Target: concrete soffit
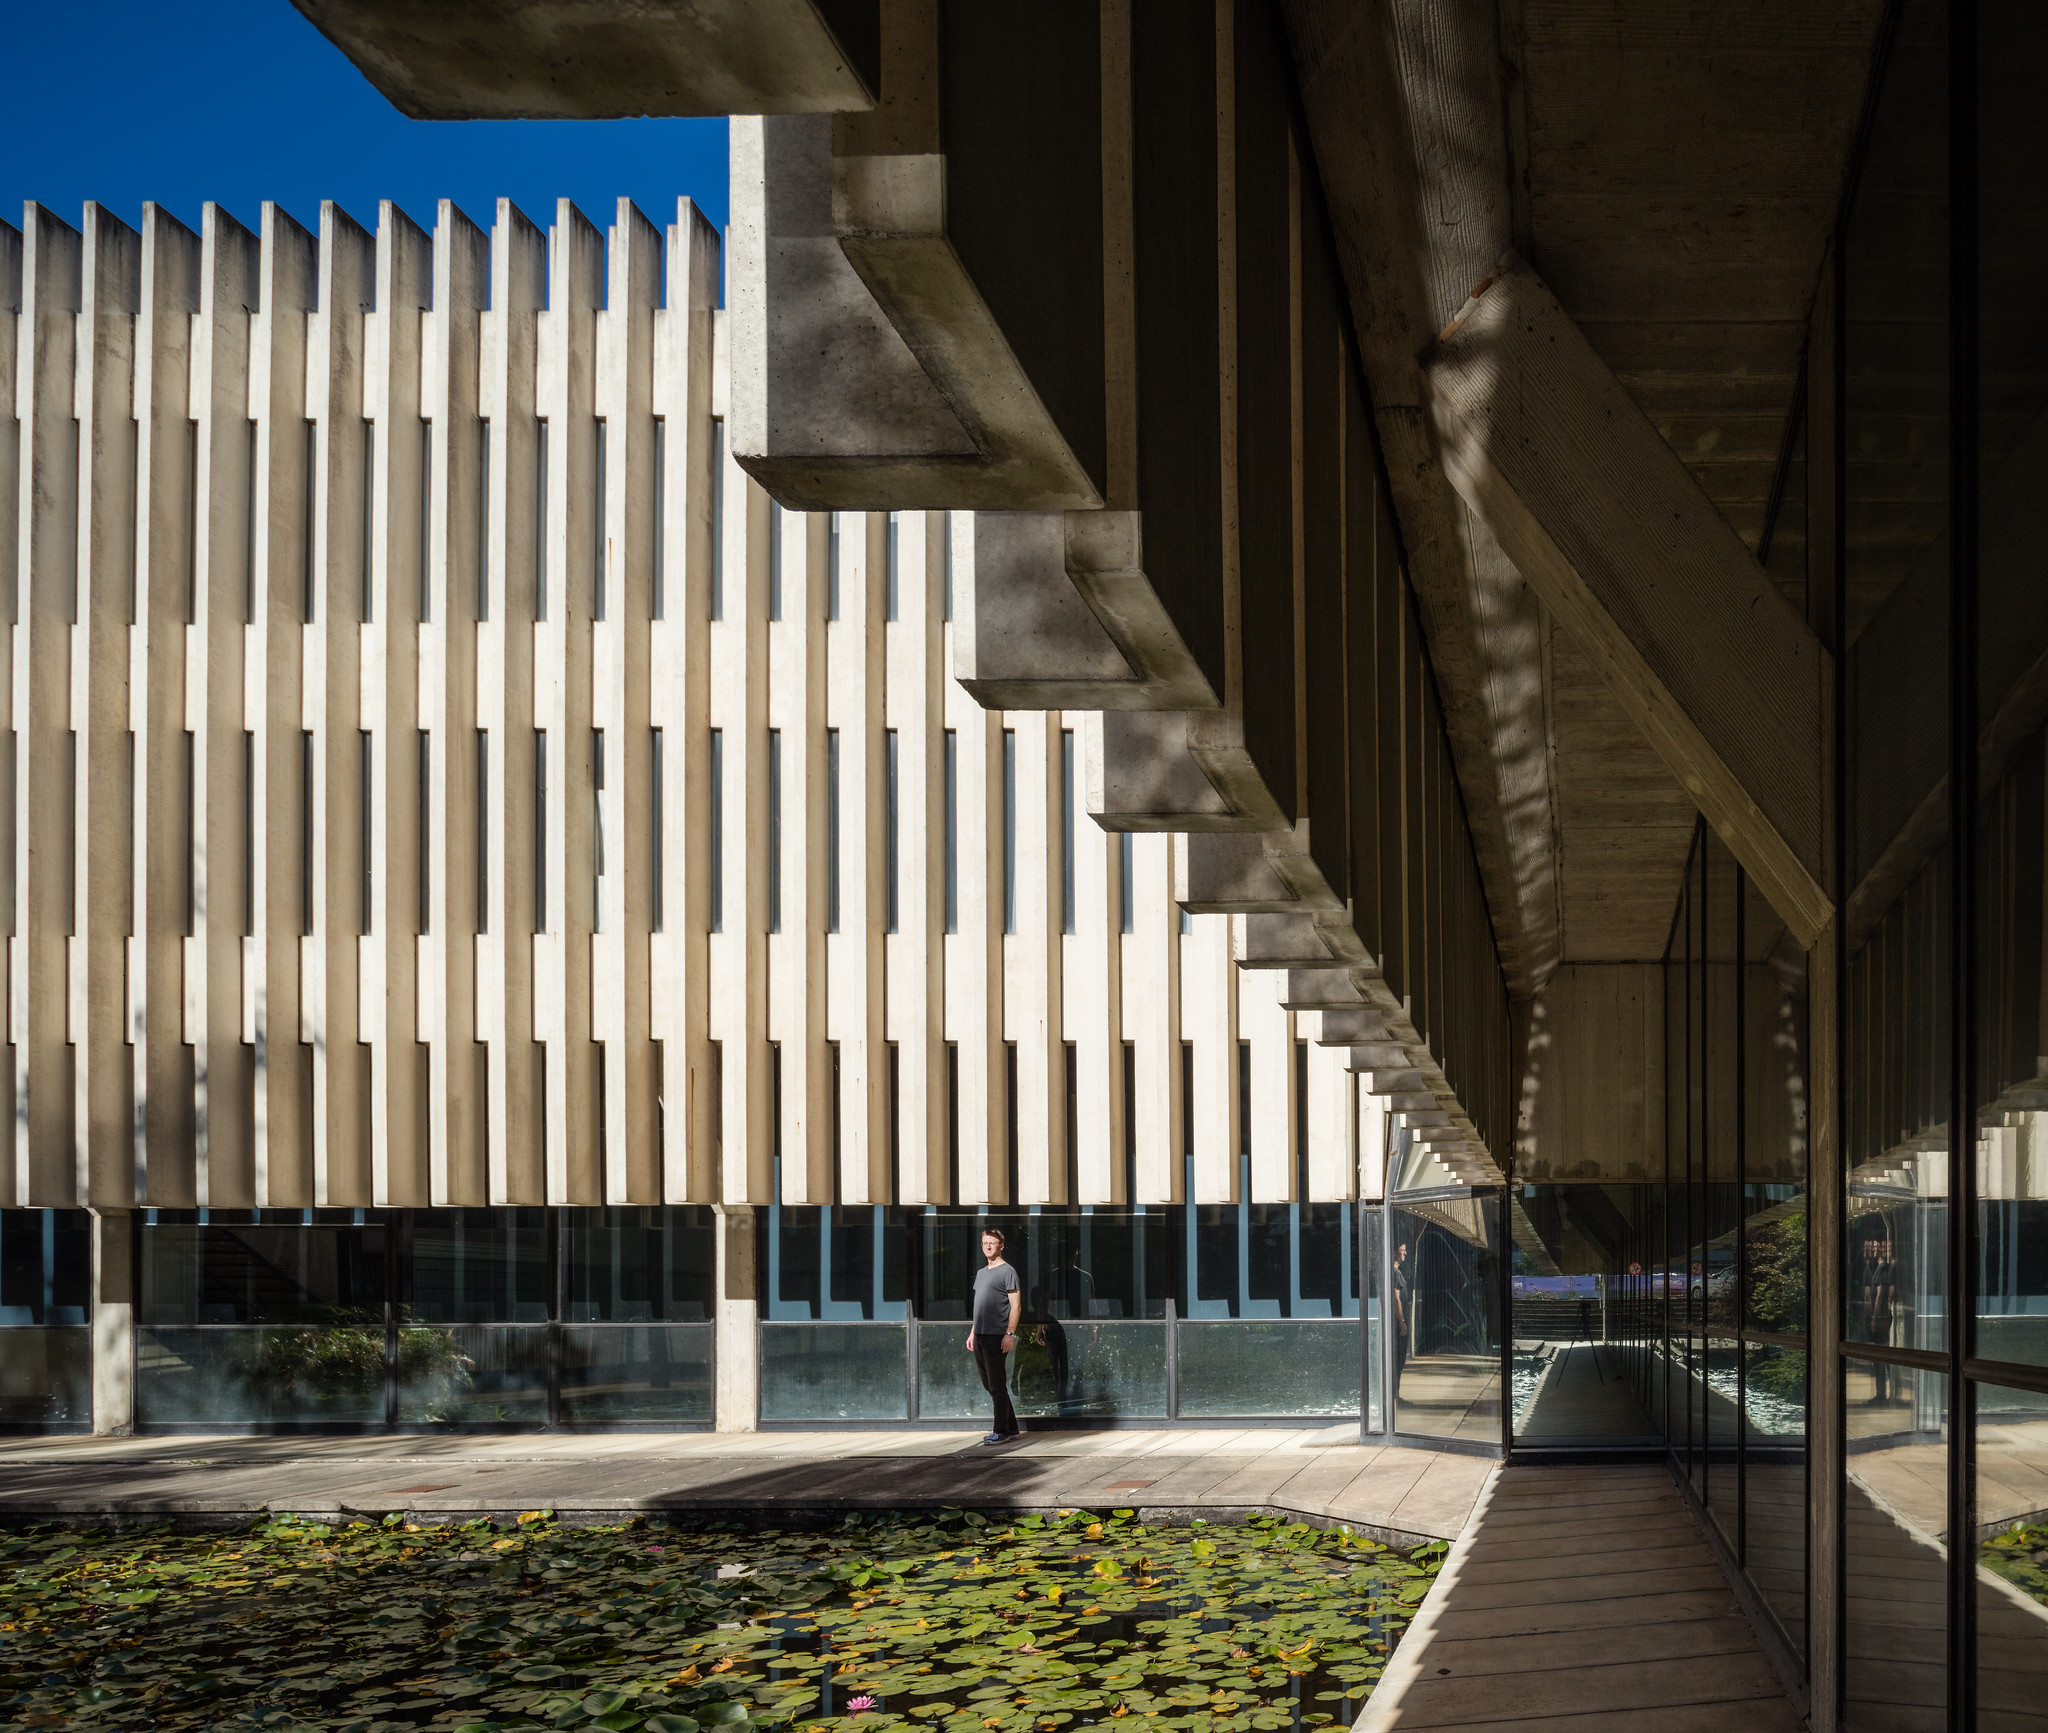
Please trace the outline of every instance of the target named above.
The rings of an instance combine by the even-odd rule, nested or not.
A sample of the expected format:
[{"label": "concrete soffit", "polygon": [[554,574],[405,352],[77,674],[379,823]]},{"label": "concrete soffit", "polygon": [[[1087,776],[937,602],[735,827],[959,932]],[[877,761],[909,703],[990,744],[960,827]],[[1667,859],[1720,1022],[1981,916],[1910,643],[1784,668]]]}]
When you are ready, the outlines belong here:
[{"label": "concrete soffit", "polygon": [[1545,752],[1548,675],[1541,649],[1543,608],[1567,627],[1636,725],[1805,945],[1815,941],[1833,910],[1821,886],[1823,733],[1831,668],[1824,650],[1533,271],[1515,256],[1497,19],[1491,7],[1447,11],[1421,0],[1282,0],[1304,105],[1332,215],[1395,501],[1510,982],[1520,996],[1536,989],[1561,960],[1556,793]]},{"label": "concrete soffit", "polygon": [[[1099,509],[1110,482],[1100,436],[1106,373],[1101,224],[1070,222],[1053,248],[1023,206],[1080,191],[1100,204],[1100,145],[1035,171],[1050,141],[1030,136],[1028,111],[1008,117],[1027,132],[1006,160],[993,126],[972,119],[1000,99],[987,85],[1011,43],[1000,18],[956,25],[943,68],[937,0],[888,0],[879,15],[883,100],[867,112],[735,117],[732,124],[734,376],[732,454],[779,502],[793,510],[888,509],[912,500],[925,509]],[[1035,239],[1056,316],[1036,326],[1020,352],[1018,325],[983,289],[1014,276]],[[1009,201],[1008,223],[961,222],[953,189],[969,208]],[[1022,69],[1010,85],[1059,74],[1051,64]],[[1078,86],[1095,82],[1085,64],[1070,75]],[[1063,367],[1061,347],[1091,359]],[[1106,52],[1094,39],[1060,48]]]},{"label": "concrete soffit", "polygon": [[1510,242],[1512,219],[1492,8],[1447,9],[1416,0],[1281,0],[1303,110],[1331,220],[1387,476],[1507,984],[1516,998],[1532,995],[1561,963],[1563,948],[1556,797],[1547,748],[1549,725],[1541,608],[1484,520],[1468,509],[1443,471],[1429,417],[1422,358],[1438,332]]},{"label": "concrete soffit", "polygon": [[1605,683],[1804,946],[1815,944],[1834,911],[1823,878],[1824,738],[1832,665],[1827,652],[1530,267],[1509,252],[1445,329],[1427,364],[1433,418],[1447,474],[1599,671]]},{"label": "concrete soffit", "polygon": [[869,108],[880,85],[880,0],[751,0],[744,7],[706,0],[584,0],[573,7],[519,0],[293,0],[298,7],[400,111],[415,119],[592,118],[818,112]]}]

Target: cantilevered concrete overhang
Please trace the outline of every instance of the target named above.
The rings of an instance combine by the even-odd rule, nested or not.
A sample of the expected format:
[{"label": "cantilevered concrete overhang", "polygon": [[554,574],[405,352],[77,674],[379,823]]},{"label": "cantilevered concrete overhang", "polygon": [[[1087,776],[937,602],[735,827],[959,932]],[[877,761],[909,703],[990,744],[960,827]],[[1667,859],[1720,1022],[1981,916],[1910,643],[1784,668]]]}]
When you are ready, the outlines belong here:
[{"label": "cantilevered concrete overhang", "polygon": [[[736,133],[734,453],[786,504],[1017,512],[972,532],[957,671],[987,704],[1090,710],[1090,804],[1111,827],[1179,831],[1183,898],[1261,917],[1243,961],[1330,979],[1297,999],[1437,1076],[1446,1057],[1381,928],[1386,883],[1432,871],[1430,848],[1364,869],[1361,790],[1417,789],[1422,832],[1451,811],[1477,869],[1471,910],[1438,898],[1425,920],[1489,926],[1507,988],[1528,997],[1563,963],[1644,960],[1660,955],[1697,809],[1703,810],[1803,942],[1830,919],[1822,789],[1830,670],[1796,582],[1774,597],[1771,550],[1804,541],[1798,510],[1778,509],[1804,338],[1878,30],[1880,0],[1838,0],[1793,14],[1746,0],[1675,9],[1550,0],[1449,8],[1424,0],[1225,0],[1211,8],[1132,0],[1050,8],[1029,23],[950,0],[881,0],[849,83],[812,58],[799,90],[759,89]],[[1399,561],[1427,666],[1401,677],[1397,735],[1445,741],[1447,764],[1372,762],[1391,722],[1350,701],[1365,661],[1344,607],[1376,560]],[[385,89],[446,64],[358,0],[304,0]],[[1317,497],[1321,454],[1351,448],[1351,406],[1315,395],[1355,365],[1382,467],[1357,498]],[[854,385],[836,422],[781,415],[823,360]],[[811,45],[861,36],[860,9],[821,5],[779,25]],[[1325,253],[1341,279],[1341,317],[1319,300]],[[495,112],[484,89],[432,112]],[[1398,646],[1410,623],[1390,617],[1375,641]]]}]

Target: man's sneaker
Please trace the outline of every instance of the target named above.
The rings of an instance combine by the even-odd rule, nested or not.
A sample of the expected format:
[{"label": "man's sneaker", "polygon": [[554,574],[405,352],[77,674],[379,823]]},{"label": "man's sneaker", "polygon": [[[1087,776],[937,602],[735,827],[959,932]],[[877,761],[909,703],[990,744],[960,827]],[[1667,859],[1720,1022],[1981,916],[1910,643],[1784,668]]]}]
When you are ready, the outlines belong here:
[{"label": "man's sneaker", "polygon": [[985,1436],[982,1442],[987,1445],[1002,1444],[1017,1435],[1013,1433],[991,1432]]}]

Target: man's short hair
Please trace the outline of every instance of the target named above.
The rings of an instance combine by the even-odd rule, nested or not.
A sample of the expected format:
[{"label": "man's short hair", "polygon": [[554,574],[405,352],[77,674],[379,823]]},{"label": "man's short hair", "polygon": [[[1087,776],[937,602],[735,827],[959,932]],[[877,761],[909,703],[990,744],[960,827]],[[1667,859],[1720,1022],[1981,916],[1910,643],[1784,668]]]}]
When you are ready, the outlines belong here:
[{"label": "man's short hair", "polygon": [[994,1237],[1000,1246],[1006,1245],[1006,1238],[1000,1229],[992,1227],[987,1227],[982,1230],[982,1238]]}]

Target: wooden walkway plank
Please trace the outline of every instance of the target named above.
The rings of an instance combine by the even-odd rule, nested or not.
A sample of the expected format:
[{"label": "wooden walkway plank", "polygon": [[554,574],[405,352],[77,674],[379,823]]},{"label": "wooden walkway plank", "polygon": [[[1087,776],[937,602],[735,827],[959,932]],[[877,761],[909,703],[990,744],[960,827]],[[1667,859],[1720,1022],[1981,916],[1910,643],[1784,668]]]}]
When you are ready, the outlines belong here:
[{"label": "wooden walkway plank", "polygon": [[1747,1733],[1793,1733],[1801,1721],[1687,1506],[1665,1473],[1517,1467],[1495,1473],[1358,1722],[1358,1733],[1450,1733],[1487,1726],[1525,1733],[1611,1733],[1740,1727]]}]

